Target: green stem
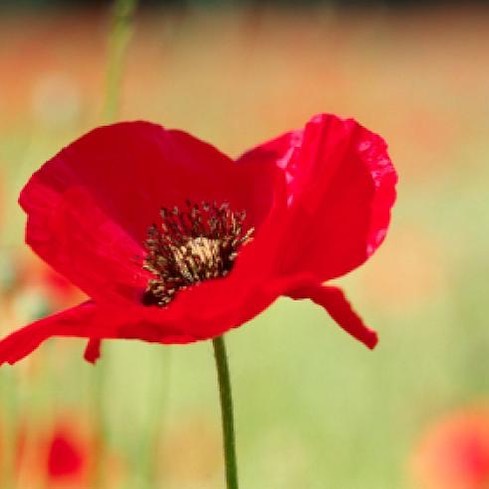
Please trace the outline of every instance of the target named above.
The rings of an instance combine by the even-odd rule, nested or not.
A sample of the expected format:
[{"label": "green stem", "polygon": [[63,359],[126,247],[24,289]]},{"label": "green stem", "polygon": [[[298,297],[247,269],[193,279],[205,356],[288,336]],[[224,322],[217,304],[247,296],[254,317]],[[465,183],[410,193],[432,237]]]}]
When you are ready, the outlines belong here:
[{"label": "green stem", "polygon": [[117,116],[120,108],[121,90],[121,86],[127,49],[133,32],[133,19],[137,4],[137,0],[114,0],[112,24],[109,34],[108,59],[105,102],[103,116],[106,122],[112,122]]},{"label": "green stem", "polygon": [[14,373],[4,367],[0,377],[1,382],[2,406],[4,427],[2,444],[3,451],[0,458],[0,487],[7,489],[14,489],[16,485],[14,469],[15,465],[15,456],[17,449],[17,430],[18,426],[17,419],[17,395]]},{"label": "green stem", "polygon": [[98,363],[95,369],[91,384],[92,396],[92,410],[94,418],[93,421],[97,435],[97,439],[93,448],[94,456],[94,463],[92,469],[90,485],[91,489],[104,489],[106,486],[106,453],[107,427],[107,421],[105,409],[105,395],[107,367],[106,363],[107,359]]},{"label": "green stem", "polygon": [[222,422],[224,452],[227,489],[238,489],[237,461],[236,454],[233,410],[232,395],[229,370],[224,337],[222,336],[217,338],[213,339],[214,354],[216,363],[220,397]]}]

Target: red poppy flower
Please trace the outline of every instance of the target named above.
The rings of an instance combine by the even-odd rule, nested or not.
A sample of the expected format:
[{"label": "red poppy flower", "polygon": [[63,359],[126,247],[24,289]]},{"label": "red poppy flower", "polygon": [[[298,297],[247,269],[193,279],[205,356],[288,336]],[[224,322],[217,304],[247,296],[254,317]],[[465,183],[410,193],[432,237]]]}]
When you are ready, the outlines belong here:
[{"label": "red poppy flower", "polygon": [[[94,478],[95,462],[99,445],[101,441],[99,434],[94,430],[90,420],[81,413],[70,412],[58,417],[40,429],[29,424],[21,425],[18,435],[18,451],[15,477],[19,487],[43,487],[69,489],[78,489],[91,487],[91,482]],[[108,452],[104,463],[107,487],[116,487],[123,474],[123,468],[115,454]]]},{"label": "red poppy flower", "polygon": [[213,147],[181,131],[169,130],[148,122],[125,122],[95,129],[61,151],[32,176],[20,195],[20,203],[27,214],[26,242],[43,259],[92,298],[78,306],[36,322],[0,341],[0,363],[19,361],[52,335],[90,338],[85,358],[94,361],[99,353],[100,339],[132,338],[161,343],[185,343],[216,337],[254,317],[282,295],[298,299],[308,298],[324,307],[341,327],[371,348],[377,343],[376,334],[362,323],[339,289],[322,283],[345,274],[363,263],[384,240],[395,195],[396,174],[388,156],[384,140],[351,120],[344,120],[332,115],[317,115],[303,129],[290,132],[254,148],[233,161]]},{"label": "red poppy flower", "polygon": [[52,428],[48,436],[42,440],[38,447],[39,465],[39,469],[42,477],[54,486],[70,487],[85,487],[89,484],[91,459],[90,441],[75,429],[78,426],[66,423],[59,423]]},{"label": "red poppy flower", "polygon": [[470,409],[452,414],[437,421],[422,437],[413,457],[413,470],[416,481],[428,489],[484,489],[489,487],[489,412],[485,409]]},{"label": "red poppy flower", "polygon": [[[98,446],[101,442],[100,438],[89,425],[85,425],[79,420],[66,418],[66,420],[58,420],[47,437],[39,448],[39,455],[43,457],[39,467],[43,474],[43,478],[50,488],[71,489],[84,489],[90,487],[94,477],[95,462]],[[104,464],[105,488],[121,487],[121,479],[124,475],[123,467],[118,457],[110,451],[105,454]]]}]

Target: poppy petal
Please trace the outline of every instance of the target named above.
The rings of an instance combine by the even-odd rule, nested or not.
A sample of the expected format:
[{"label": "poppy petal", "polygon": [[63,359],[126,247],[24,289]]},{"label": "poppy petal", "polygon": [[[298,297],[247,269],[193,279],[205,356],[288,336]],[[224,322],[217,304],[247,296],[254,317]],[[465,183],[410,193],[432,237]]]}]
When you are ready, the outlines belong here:
[{"label": "poppy petal", "polygon": [[33,177],[21,196],[21,202],[28,215],[26,230],[26,241],[37,254],[91,297],[98,301],[112,303],[135,298],[148,281],[139,264],[144,253],[143,248],[137,243],[115,222],[101,210],[92,195],[79,186],[72,186],[60,193],[56,193]]},{"label": "poppy petal", "polygon": [[[292,278],[285,276],[276,276],[276,270],[280,267],[281,251],[281,243],[280,238],[283,234],[283,228],[286,222],[287,210],[284,206],[284,190],[281,178],[274,193],[274,201],[268,217],[257,232],[254,239],[240,249],[233,268],[225,277],[212,280],[207,280],[179,292],[169,307],[154,311],[155,318],[151,321],[178,324],[193,337],[200,339],[209,339],[217,336],[248,321],[267,307],[287,289]],[[162,315],[169,316],[170,309],[174,320],[164,319]]]},{"label": "poppy petal", "polygon": [[365,325],[360,316],[356,313],[340,288],[331,286],[315,285],[317,286],[305,286],[296,290],[287,295],[294,299],[309,299],[324,308],[337,323],[342,328],[348,333],[371,349],[375,347],[378,341],[377,333]]},{"label": "poppy petal", "polygon": [[287,201],[291,211],[288,250],[284,250],[284,266],[290,272],[307,272],[315,274],[318,281],[322,282],[345,274],[361,264],[374,252],[384,239],[390,218],[390,210],[396,197],[395,188],[397,176],[389,158],[385,141],[379,136],[369,131],[353,120],[345,120],[332,115],[321,114],[311,119],[302,130],[289,132],[252,150],[241,157],[240,162],[258,161],[264,164],[272,160],[283,170],[287,184]]},{"label": "poppy petal", "polygon": [[93,364],[97,362],[101,355],[101,339],[90,339],[87,344],[84,354],[84,359],[88,362]]},{"label": "poppy petal", "polygon": [[39,347],[42,342],[51,337],[59,335],[68,336],[89,336],[93,327],[90,323],[96,309],[95,305],[91,300],[87,302],[35,322],[19,330],[14,332],[0,341],[0,365],[7,363],[13,364],[20,360]]},{"label": "poppy petal", "polygon": [[[85,353],[88,361],[94,361],[97,353],[98,340],[119,338],[124,339],[142,339],[149,342],[170,343],[187,343],[197,340],[169,324],[152,321],[150,308],[136,307],[125,310],[118,308],[108,308],[99,306],[92,301],[87,301],[79,305],[37,321],[11,334],[0,341],[0,365],[7,363],[13,364],[22,359],[36,349],[46,340],[52,337],[73,337],[88,338],[90,342]],[[147,312],[144,316],[138,315],[138,311]],[[171,311],[167,308],[168,316]]]},{"label": "poppy petal", "polygon": [[197,202],[206,201],[227,202],[238,211],[246,210],[249,226],[258,226],[267,215],[271,202],[273,186],[267,179],[273,177],[274,165],[269,166],[270,171],[262,165],[238,165],[213,147],[181,131],[169,130],[148,122],[127,122],[95,129],[61,151],[33,175],[21,194],[19,202],[28,215],[26,241],[37,254],[98,302],[110,303],[124,299],[134,300],[147,283],[148,275],[140,270],[144,253],[143,245],[150,225],[157,221],[162,207],[184,206],[187,199]]}]

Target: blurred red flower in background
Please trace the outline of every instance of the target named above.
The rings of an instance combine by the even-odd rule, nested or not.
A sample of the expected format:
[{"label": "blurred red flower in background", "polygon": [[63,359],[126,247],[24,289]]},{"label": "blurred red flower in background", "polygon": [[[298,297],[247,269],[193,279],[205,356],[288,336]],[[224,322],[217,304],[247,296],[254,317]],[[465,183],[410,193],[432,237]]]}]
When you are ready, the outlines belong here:
[{"label": "blurred red flower in background", "polygon": [[83,487],[88,487],[88,482],[91,448],[88,442],[75,433],[70,425],[66,424],[58,424],[54,429],[45,443],[45,447],[47,453],[46,466],[48,478],[50,482],[58,482],[64,486],[70,481],[72,484],[76,484]]},{"label": "blurred red flower in background", "polygon": [[[96,457],[99,452],[99,444],[103,442],[87,416],[79,412],[70,411],[56,417],[41,427],[35,423],[21,422],[15,435],[17,441],[15,471],[13,477],[18,488],[47,487],[54,489],[86,489],[92,486],[95,478]],[[104,454],[104,469],[107,487],[118,487],[124,475],[123,467],[118,456],[111,451]]]},{"label": "blurred red flower in background", "polygon": [[18,434],[18,455],[15,478],[19,487],[44,487],[70,489],[78,489],[90,487],[95,449],[96,438],[89,425],[76,416],[71,416],[58,417],[40,430],[28,423],[21,425]]},{"label": "blurred red flower in background", "polygon": [[413,468],[415,477],[421,488],[432,489],[486,489],[489,485],[489,410],[469,410],[464,412],[456,413],[437,422],[425,434],[416,450],[413,462]]},{"label": "blurred red flower in background", "polygon": [[397,177],[386,151],[385,141],[352,120],[344,120],[332,115],[317,115],[302,129],[284,134],[249,151],[234,162],[213,147],[185,133],[146,122],[126,122],[98,128],[68,146],[36,172],[21,193],[20,203],[28,215],[26,242],[43,259],[91,297],[89,301],[21,329],[0,342],[0,363],[16,363],[51,336],[76,336],[90,339],[85,358],[93,362],[99,355],[100,340],[107,338],[132,338],[161,343],[185,343],[215,337],[250,320],[282,295],[298,299],[308,298],[324,307],[341,327],[371,348],[378,338],[354,312],[340,289],[322,283],[345,274],[363,263],[383,241],[388,226]]}]

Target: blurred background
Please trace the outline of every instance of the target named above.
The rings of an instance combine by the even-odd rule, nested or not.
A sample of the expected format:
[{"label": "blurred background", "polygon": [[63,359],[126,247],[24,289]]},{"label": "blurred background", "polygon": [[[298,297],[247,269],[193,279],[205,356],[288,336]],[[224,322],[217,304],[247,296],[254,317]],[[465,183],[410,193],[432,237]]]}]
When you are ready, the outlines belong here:
[{"label": "blurred background", "polygon": [[[249,324],[227,335],[235,400],[241,482],[243,488],[268,489],[489,489],[489,325],[487,320],[489,261],[488,179],[489,135],[489,11],[482,3],[383,1],[320,2],[176,1],[142,3],[131,23],[126,23],[127,49],[117,119],[146,119],[190,132],[234,156],[263,140],[303,124],[313,114],[324,111],[353,117],[385,137],[400,175],[399,195],[388,240],[368,263],[341,281],[358,311],[380,334],[380,346],[371,353],[344,333],[313,303],[282,299]],[[105,342],[103,360],[95,367],[82,362],[83,340],[52,340],[16,366],[0,368],[0,487],[5,489],[92,488],[101,469],[105,475],[102,488],[216,489],[224,487],[218,395],[210,343],[171,347],[121,341]],[[105,120],[109,31],[112,25],[110,2],[16,1],[0,1],[0,331],[3,335],[32,320],[81,301],[83,295],[31,255],[23,242],[24,217],[16,205],[17,194],[32,172],[61,147]]]}]

